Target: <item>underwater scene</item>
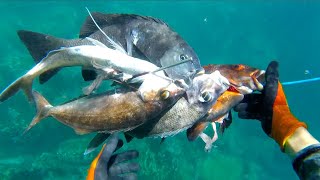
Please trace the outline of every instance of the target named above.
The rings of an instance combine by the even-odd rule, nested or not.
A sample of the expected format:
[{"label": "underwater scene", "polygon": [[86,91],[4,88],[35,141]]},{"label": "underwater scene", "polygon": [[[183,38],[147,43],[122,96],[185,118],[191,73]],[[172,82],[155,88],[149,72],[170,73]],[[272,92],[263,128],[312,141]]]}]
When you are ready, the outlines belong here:
[{"label": "underwater scene", "polygon": [[[271,60],[279,61],[280,82],[287,82],[320,77],[320,1],[256,1],[252,0],[240,1],[104,1],[32,1],[1,0],[0,9],[2,13],[0,59],[0,85],[1,91],[29,70],[35,65],[33,58],[17,34],[17,30],[26,30],[46,34],[65,39],[75,39],[79,37],[80,29],[88,16],[87,8],[92,12],[123,14],[134,14],[159,18],[182,37],[196,52],[202,66],[210,64],[242,64],[265,70]],[[290,158],[282,152],[276,142],[263,133],[260,122],[256,121],[239,119],[234,111],[232,123],[214,143],[210,152],[204,151],[205,143],[199,138],[191,142],[186,138],[186,131],[182,131],[174,136],[169,136],[162,143],[161,138],[135,138],[129,143],[125,143],[119,152],[134,149],[140,152],[137,160],[142,168],[138,173],[138,179],[153,179],[157,180],[174,179],[196,180],[217,179],[231,180],[246,179],[254,180],[275,179],[299,179],[292,167]],[[84,156],[84,152],[95,133],[79,135],[71,128],[50,117],[43,120],[24,134],[26,129],[36,113],[36,105],[29,102],[23,91],[19,92],[0,104],[0,179],[8,180],[29,179],[85,179],[92,160],[96,157],[101,146],[96,151]],[[320,98],[319,92],[320,82],[310,82],[302,84],[288,85],[284,88],[291,111],[300,120],[306,122],[309,131],[316,139],[320,139],[320,113],[316,105]],[[83,94],[81,89],[91,84],[82,78],[80,66],[62,69],[44,84],[40,84],[37,77],[31,87],[40,93],[53,105],[59,105]],[[112,88],[107,80],[98,91],[102,92]],[[207,128],[205,132],[209,135],[213,134],[212,128]]]}]

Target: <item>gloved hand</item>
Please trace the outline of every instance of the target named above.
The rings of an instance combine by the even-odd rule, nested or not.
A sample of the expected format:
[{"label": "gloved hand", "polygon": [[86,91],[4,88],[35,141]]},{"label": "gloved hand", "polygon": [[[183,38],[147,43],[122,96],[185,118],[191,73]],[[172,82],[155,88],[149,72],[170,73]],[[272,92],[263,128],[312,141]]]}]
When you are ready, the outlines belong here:
[{"label": "gloved hand", "polygon": [[266,82],[264,89],[261,94],[257,94],[257,93],[245,95],[245,96],[242,102],[233,109],[238,113],[239,118],[248,119],[256,119],[260,121],[263,129],[265,133],[271,137],[279,144],[281,149],[284,150],[284,145],[287,139],[294,133],[297,128],[302,127],[307,127],[305,123],[301,122],[291,113],[289,108],[287,102],[281,83],[279,82],[278,63],[279,62],[273,61],[269,64],[265,74]]},{"label": "gloved hand", "polygon": [[117,154],[112,154],[123,145],[123,141],[119,139],[117,134],[113,134],[110,138],[107,145],[106,143],[98,155],[93,161],[88,172],[87,180],[103,180],[126,179],[137,179],[136,173],[140,168],[138,163],[132,162],[125,162],[137,158],[139,154],[136,150],[132,150]]}]

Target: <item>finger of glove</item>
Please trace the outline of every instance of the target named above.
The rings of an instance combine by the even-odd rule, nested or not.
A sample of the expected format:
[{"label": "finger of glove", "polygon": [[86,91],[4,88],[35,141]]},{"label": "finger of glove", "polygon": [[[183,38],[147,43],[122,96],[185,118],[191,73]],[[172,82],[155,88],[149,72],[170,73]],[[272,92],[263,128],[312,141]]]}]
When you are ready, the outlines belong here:
[{"label": "finger of glove", "polygon": [[241,103],[239,104],[234,107],[234,111],[237,112],[242,112],[246,111],[246,109],[248,105],[247,103]]},{"label": "finger of glove", "polygon": [[261,104],[259,103],[242,103],[238,104],[238,105],[234,107],[234,110],[239,113],[241,112],[256,113],[260,113]]},{"label": "finger of glove", "polygon": [[134,162],[129,162],[127,163],[123,163],[112,165],[109,169],[109,171],[108,171],[111,176],[114,176],[127,173],[132,173],[136,172],[140,170],[140,167],[138,163]]},{"label": "finger of glove", "polygon": [[250,119],[257,120],[255,119],[260,120],[261,118],[261,114],[259,113],[251,113],[249,112],[243,111],[238,113],[238,117],[242,119]]},{"label": "finger of glove", "polygon": [[111,156],[110,160],[108,164],[115,164],[127,161],[132,160],[138,157],[139,156],[139,152],[135,150],[131,150]]},{"label": "finger of glove", "polygon": [[264,89],[264,102],[263,100],[264,106],[265,108],[269,108],[267,110],[272,112],[272,108],[277,94],[279,77],[278,68],[278,64],[276,61],[272,61],[268,66],[268,67],[265,74],[266,74],[266,83]]},{"label": "finger of glove", "polygon": [[248,94],[244,95],[244,97],[242,101],[239,103],[257,103],[262,102],[263,96],[262,94],[254,93],[250,94]]},{"label": "finger of glove", "polygon": [[137,174],[133,173],[130,173],[125,175],[119,176],[111,176],[110,175],[109,180],[137,180],[138,178]]},{"label": "finger of glove", "polygon": [[[110,138],[108,142],[103,150],[103,151],[99,159],[99,161],[103,161],[108,162],[113,153],[116,149],[118,146],[119,139],[117,134],[113,134]],[[123,142],[122,143],[123,145]]]}]

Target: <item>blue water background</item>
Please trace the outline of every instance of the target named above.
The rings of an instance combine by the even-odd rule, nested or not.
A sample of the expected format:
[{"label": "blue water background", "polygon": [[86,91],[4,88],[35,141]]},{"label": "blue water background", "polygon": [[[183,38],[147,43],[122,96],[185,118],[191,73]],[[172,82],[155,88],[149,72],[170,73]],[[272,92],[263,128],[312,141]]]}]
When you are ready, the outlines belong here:
[{"label": "blue water background", "polygon": [[[58,1],[2,1],[0,3],[1,16],[0,33],[1,37],[0,54],[0,86],[2,90],[34,65],[33,60],[24,46],[19,40],[16,31],[22,29],[35,31],[65,38],[76,38],[87,14],[86,6],[92,11],[108,13],[131,13],[151,16],[163,19],[192,46],[200,58],[202,65],[213,63],[218,64],[245,64],[264,69],[273,58],[280,62],[280,77],[282,81],[292,81],[320,76],[320,4],[316,1],[205,1],[180,1],[176,2],[166,1],[70,1],[66,2]],[[298,179],[291,167],[290,159],[281,151],[275,142],[264,134],[258,122],[241,120],[234,115],[233,124],[217,142],[215,148],[209,153],[203,152],[204,144],[199,138],[194,142],[188,142],[184,132],[176,136],[168,138],[160,146],[160,139],[149,139],[137,140],[125,145],[123,149],[136,149],[140,151],[139,161],[142,169],[139,173],[139,179],[251,179]],[[91,161],[97,153],[84,157],[82,154],[93,135],[76,135],[72,129],[63,125],[51,117],[40,123],[24,136],[20,136],[35,114],[34,106],[28,103],[23,93],[19,93],[0,105],[0,179],[84,179]],[[292,111],[297,117],[307,123],[310,131],[316,138],[320,140],[320,114],[318,106],[320,83],[314,83],[284,87]],[[87,85],[81,78],[79,68],[69,68],[64,70],[44,85],[34,84],[34,89],[42,93],[54,106],[81,94],[81,88]],[[305,70],[309,70],[310,74],[305,74]]]}]

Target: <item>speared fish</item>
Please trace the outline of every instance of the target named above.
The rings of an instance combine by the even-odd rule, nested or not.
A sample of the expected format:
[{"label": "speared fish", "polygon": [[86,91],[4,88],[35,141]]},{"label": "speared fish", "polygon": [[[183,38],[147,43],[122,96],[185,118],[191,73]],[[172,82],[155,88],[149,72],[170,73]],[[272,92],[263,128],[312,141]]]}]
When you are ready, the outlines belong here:
[{"label": "speared fish", "polygon": [[[217,100],[217,101],[208,112],[208,115],[203,119],[195,123],[192,127],[187,130],[187,136],[189,141],[193,141],[199,136],[205,143],[205,151],[210,152],[212,145],[218,138],[216,127],[216,123],[219,123],[221,132],[223,133],[224,129],[228,127],[232,121],[231,109],[239,103],[243,98],[245,94],[251,93],[255,91],[263,91],[264,77],[265,71],[245,65],[241,64],[227,65],[212,65],[203,66],[207,74],[217,70],[225,77],[227,78],[230,83],[230,88],[221,95]],[[203,132],[210,123],[214,131],[213,137],[211,138]]]}]

